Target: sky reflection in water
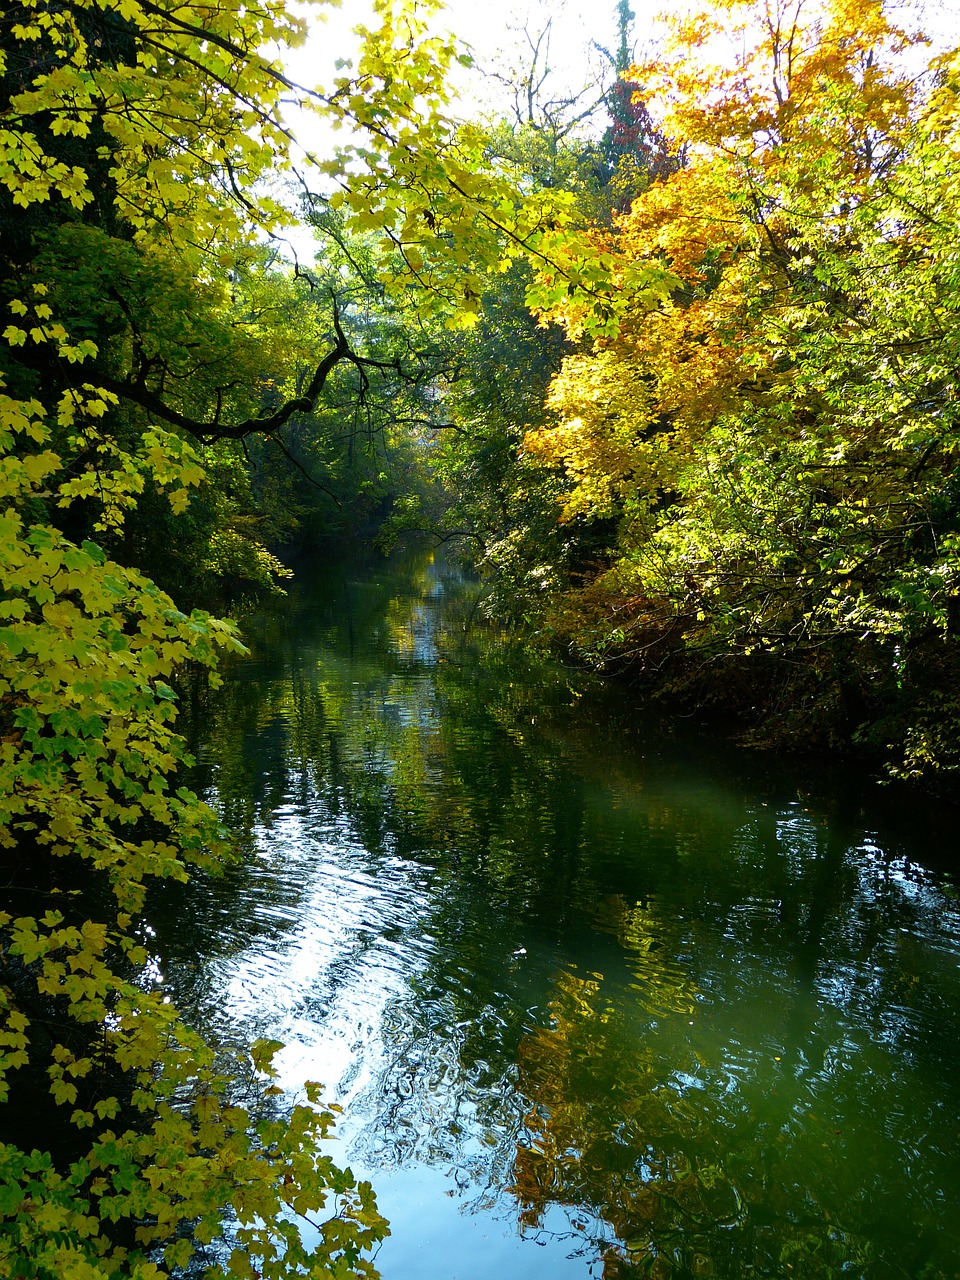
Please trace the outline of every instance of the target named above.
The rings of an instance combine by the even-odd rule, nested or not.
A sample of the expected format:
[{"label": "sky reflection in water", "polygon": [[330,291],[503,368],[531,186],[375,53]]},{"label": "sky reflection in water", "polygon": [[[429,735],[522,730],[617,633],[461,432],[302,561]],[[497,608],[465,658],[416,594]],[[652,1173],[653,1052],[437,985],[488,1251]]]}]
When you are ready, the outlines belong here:
[{"label": "sky reflection in water", "polygon": [[304,584],[286,608],[263,614],[248,629],[252,650],[203,719],[200,753],[210,795],[245,839],[244,861],[224,879],[169,900],[160,933],[168,978],[182,1003],[227,1038],[268,1034],[286,1042],[280,1061],[288,1088],[318,1078],[345,1108],[336,1155],[373,1180],[395,1233],[377,1259],[386,1280],[533,1280],[594,1276],[956,1276],[960,1252],[957,1046],[960,1042],[960,927],[956,899],[933,870],[922,830],[910,845],[848,798],[802,796],[772,766],[663,739],[583,674],[534,665],[515,643],[478,624],[476,591],[451,569],[422,557]]}]

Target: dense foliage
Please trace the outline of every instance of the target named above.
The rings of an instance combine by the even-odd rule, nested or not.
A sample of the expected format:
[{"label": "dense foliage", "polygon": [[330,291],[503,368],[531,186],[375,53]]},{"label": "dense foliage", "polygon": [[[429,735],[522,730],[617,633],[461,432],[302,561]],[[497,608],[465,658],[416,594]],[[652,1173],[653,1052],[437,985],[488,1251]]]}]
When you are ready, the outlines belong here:
[{"label": "dense foliage", "polygon": [[596,230],[596,250],[625,285],[637,268],[659,262],[676,282],[667,302],[632,299],[607,331],[587,342],[580,302],[563,298],[544,311],[582,345],[566,357],[547,394],[547,421],[532,423],[524,445],[529,464],[558,469],[565,479],[561,525],[605,523],[607,536],[585,573],[562,575],[540,619],[592,661],[641,674],[651,688],[699,708],[711,708],[749,731],[754,741],[866,747],[902,776],[948,775],[959,767],[960,674],[957,626],[957,426],[954,376],[957,348],[957,62],[942,56],[918,74],[918,42],[893,26],[878,3],[767,7],[724,3],[677,26],[662,60],[628,73],[662,113],[662,126],[684,164],[651,179],[610,231]]},{"label": "dense foliage", "polygon": [[[659,62],[628,69],[624,4],[605,136],[590,138],[575,100],[488,130],[452,118],[444,76],[463,57],[403,5],[380,4],[357,57],[326,90],[293,84],[273,55],[307,29],[279,0],[165,6],[148,0],[18,0],[0,15],[0,839],[10,898],[0,916],[0,1093],[11,1116],[53,1115],[49,1142],[15,1122],[0,1149],[0,1272],[78,1280],[161,1276],[188,1265],[209,1276],[371,1275],[365,1254],[386,1232],[369,1189],[335,1168],[317,1146],[333,1119],[308,1085],[306,1102],[280,1117],[267,1043],[229,1062],[178,1018],[147,955],[146,887],[225,860],[227,843],[214,814],[176,776],[188,755],[175,726],[179,686],[241,644],[234,626],[193,605],[278,585],[281,548],[381,529],[388,540],[414,528],[462,538],[497,586],[497,604],[592,662],[639,674],[651,689],[724,714],[761,741],[863,745],[905,777],[947,776],[960,767],[960,492],[957,459],[959,61],[942,56],[917,75],[917,41],[894,28],[877,0],[833,0],[819,12],[724,3],[680,23]],[[284,99],[343,131],[344,145],[302,162],[297,191],[320,247],[312,265],[291,267],[275,246],[293,216],[278,200],[295,153]],[[332,1215],[308,1256],[295,1221],[324,1207]],[[707,67],[726,34],[737,54]]]},{"label": "dense foliage", "polygon": [[[298,39],[304,29],[278,5],[162,8],[124,1],[99,5],[28,3],[7,8],[2,22],[0,152],[3,302],[8,315],[0,358],[3,473],[0,711],[4,862],[9,891],[1,925],[2,1094],[11,1123],[0,1151],[0,1269],[6,1275],[99,1280],[114,1276],[160,1276],[195,1259],[207,1275],[372,1274],[363,1253],[385,1233],[369,1188],[336,1169],[317,1145],[333,1119],[309,1085],[306,1100],[284,1118],[270,1114],[271,1044],[231,1068],[179,1020],[148,964],[142,913],[147,883],[223,857],[223,836],[211,812],[173,778],[185,750],[174,730],[176,678],[186,662],[214,667],[219,652],[239,645],[233,628],[198,610],[186,614],[129,560],[137,543],[137,505],[167,501],[171,517],[186,513],[189,489],[209,483],[196,445],[229,434],[221,424],[257,415],[262,363],[272,352],[258,319],[238,324],[229,291],[255,285],[252,224],[269,229],[282,215],[252,185],[286,155],[287,137],[277,110],[284,78],[259,50],[273,40]],[[333,1210],[311,1255],[301,1245],[295,1216]],[[209,520],[193,546],[210,551],[231,530]],[[268,554],[251,542],[250,555],[270,566]],[[221,1236],[232,1223],[233,1252]]]}]

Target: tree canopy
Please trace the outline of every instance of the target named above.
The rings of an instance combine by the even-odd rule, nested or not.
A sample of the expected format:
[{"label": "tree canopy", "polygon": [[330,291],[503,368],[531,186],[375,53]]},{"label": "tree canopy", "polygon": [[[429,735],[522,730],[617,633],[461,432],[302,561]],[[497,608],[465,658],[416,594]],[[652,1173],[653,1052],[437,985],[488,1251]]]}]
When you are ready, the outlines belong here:
[{"label": "tree canopy", "polygon": [[[745,720],[757,739],[868,744],[908,777],[956,767],[956,441],[952,369],[956,342],[956,59],[940,56],[919,76],[907,56],[918,41],[893,25],[880,4],[760,7],[726,3],[678,24],[661,60],[628,73],[663,110],[662,127],[685,163],[641,192],[603,240],[616,279],[656,260],[677,280],[669,299],[652,310],[628,305],[615,333],[568,355],[548,394],[555,421],[527,434],[527,451],[566,476],[562,520],[611,520],[617,531],[587,578],[554,604],[553,623],[587,655],[642,671],[661,689]],[[725,30],[740,55],[724,65],[707,65]],[[550,313],[579,333],[578,307],[562,300]]]}]

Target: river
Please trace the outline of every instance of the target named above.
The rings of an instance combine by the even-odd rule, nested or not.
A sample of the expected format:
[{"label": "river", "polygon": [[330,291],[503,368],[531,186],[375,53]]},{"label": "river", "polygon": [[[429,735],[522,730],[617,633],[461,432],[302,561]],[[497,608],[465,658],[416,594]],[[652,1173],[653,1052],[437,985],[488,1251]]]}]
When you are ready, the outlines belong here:
[{"label": "river", "polygon": [[954,1277],[960,1274],[960,910],[949,872],[957,863],[951,823],[843,779],[812,783],[784,766],[654,728],[594,676],[539,661],[479,619],[478,589],[449,564],[424,556],[302,573],[289,599],[247,623],[250,655],[236,663],[222,692],[196,712],[201,782],[241,840],[242,859],[226,876],[173,891],[155,921],[166,981],[188,1014],[226,1041],[265,1035],[282,1040],[281,1082],[291,1095],[313,1078],[345,1109],[333,1155],[373,1182],[393,1232],[375,1261],[385,1280],[550,1280],[596,1277]]}]

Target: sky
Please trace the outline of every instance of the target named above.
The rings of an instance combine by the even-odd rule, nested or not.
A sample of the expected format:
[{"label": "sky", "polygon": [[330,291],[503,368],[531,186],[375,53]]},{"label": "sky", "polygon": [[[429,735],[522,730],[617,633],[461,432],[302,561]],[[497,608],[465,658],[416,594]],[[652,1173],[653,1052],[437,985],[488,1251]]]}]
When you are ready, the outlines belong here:
[{"label": "sky", "polygon": [[[465,0],[450,0],[431,24],[439,30],[449,30],[471,49],[479,70],[504,73],[517,65],[519,51],[525,46],[524,27],[535,37],[551,23],[550,65],[558,91],[582,85],[599,59],[594,43],[610,48],[616,44],[616,0],[598,0],[594,4],[579,0]],[[338,57],[348,57],[357,44],[352,31],[358,24],[370,21],[371,7],[366,0],[343,0],[339,9],[304,6],[298,10],[311,22],[311,33],[304,48],[284,52],[283,59],[296,79],[303,84],[329,83],[337,73],[335,64]],[[490,78],[466,73],[457,88],[466,112],[485,97],[489,101],[493,87]],[[639,15],[635,24],[640,40],[664,0],[632,0],[631,8]]]},{"label": "sky", "polygon": [[[525,29],[535,38],[551,22],[550,68],[553,93],[578,92],[603,63],[596,45],[612,50],[617,45],[616,0],[449,0],[433,21],[436,28],[450,30],[472,50],[478,69],[495,75],[464,72],[457,86],[458,103],[464,115],[478,114],[496,100],[496,75],[524,65]],[[307,18],[311,30],[304,48],[284,51],[282,58],[296,81],[307,86],[329,85],[337,74],[336,59],[349,57],[358,45],[353,28],[372,19],[371,0],[342,0],[339,7],[328,4],[298,6],[295,0],[292,7]],[[960,41],[960,0],[891,0],[904,13],[903,26],[922,25],[933,35],[940,48]],[[638,54],[653,50],[658,36],[657,15],[664,9],[680,11],[692,0],[629,0],[634,16],[632,39]],[[319,135],[317,123],[303,122],[304,139],[316,150],[325,151],[335,139]],[[507,108],[507,99],[500,98],[500,107]]]},{"label": "sky", "polygon": [[[609,46],[615,39],[615,0],[598,0],[594,4],[581,0],[468,0],[449,0],[443,13],[437,15],[436,26],[450,30],[475,49],[480,61],[486,63],[494,58],[499,48],[516,44],[516,32],[526,24],[539,31],[550,17],[555,32],[554,49],[558,65],[572,67],[581,62],[584,49],[594,40]],[[330,9],[324,22],[316,22],[306,50],[293,52],[291,65],[318,70],[325,64],[331,66],[339,51],[341,57],[355,41],[349,32],[359,23],[368,21],[372,9],[366,0],[342,0],[339,9]],[[663,6],[663,0],[632,0],[631,7],[637,13],[650,15]],[[305,16],[318,14],[317,8],[299,9]]]},{"label": "sky", "polygon": [[[613,49],[617,43],[616,0],[448,0],[445,8],[434,20],[435,27],[451,31],[473,52],[478,72],[464,72],[457,86],[457,105],[464,116],[477,115],[497,103],[496,77],[477,73],[508,73],[519,65],[524,66],[525,29],[535,38],[551,20],[550,91],[557,96],[579,92],[603,61],[595,46]],[[295,80],[307,86],[329,85],[337,74],[337,58],[348,58],[358,45],[352,29],[371,20],[370,0],[342,0],[340,7],[306,5],[298,9],[310,22],[310,33],[303,48],[284,51],[283,60]],[[943,48],[960,42],[960,0],[900,0],[906,28],[922,24],[934,37],[936,47]],[[654,47],[658,33],[657,15],[667,4],[675,12],[685,4],[683,0],[629,0],[634,16],[632,39],[638,54]],[[323,130],[315,116],[299,116],[291,110],[287,118],[306,145],[321,155],[343,138]],[[292,236],[298,255],[309,260],[313,251],[309,235]],[[509,99],[501,95],[498,105],[509,115]]]},{"label": "sky", "polygon": [[[524,26],[535,39],[550,20],[550,93],[559,96],[579,93],[591,76],[595,75],[602,60],[594,45],[612,48],[617,44],[616,0],[460,0],[450,0],[432,22],[437,30],[451,31],[472,50],[477,71],[461,73],[456,89],[457,108],[464,116],[479,115],[497,105],[497,82],[489,73],[508,73],[518,65],[518,53],[525,45]],[[310,24],[310,33],[303,48],[283,51],[282,60],[295,81],[306,86],[329,85],[338,74],[336,60],[349,57],[358,44],[352,30],[359,24],[370,23],[372,10],[368,0],[342,0],[340,7],[292,5]],[[323,129],[316,117],[288,109],[285,114],[296,135],[317,154],[323,154],[344,137]],[[646,42],[653,23],[652,15],[663,6],[664,0],[630,0],[637,17],[634,26],[638,48]],[[289,232],[288,237],[300,260],[310,261],[314,247],[309,232]],[[498,99],[501,110],[509,115],[508,94]]]},{"label": "sky", "polygon": [[[559,79],[582,80],[594,43],[611,49],[616,43],[616,0],[447,0],[444,11],[435,19],[437,26],[449,29],[474,50],[479,66],[490,70],[516,61],[516,49],[523,44],[523,26],[535,34],[543,29],[548,19],[552,20],[552,64]],[[356,41],[351,30],[359,23],[370,20],[371,7],[367,0],[341,0],[340,8],[328,8],[325,21],[317,21],[318,7],[303,7],[300,12],[311,16],[313,28],[305,49],[290,52],[286,59],[306,82],[330,80],[337,56],[348,56]],[[960,40],[960,0],[893,0],[895,6],[928,27],[941,45]],[[685,0],[629,0],[634,15],[633,38],[638,51],[657,39],[657,15],[665,9],[676,12],[686,7]],[[913,25],[909,16],[903,25]]]}]

